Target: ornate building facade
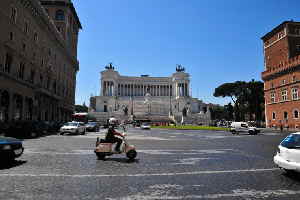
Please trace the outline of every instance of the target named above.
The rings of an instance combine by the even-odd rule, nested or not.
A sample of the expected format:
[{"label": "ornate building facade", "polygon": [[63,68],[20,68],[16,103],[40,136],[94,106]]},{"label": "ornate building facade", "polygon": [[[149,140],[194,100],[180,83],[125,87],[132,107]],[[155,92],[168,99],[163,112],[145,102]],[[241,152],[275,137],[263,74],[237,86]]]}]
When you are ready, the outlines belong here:
[{"label": "ornate building facade", "polygon": [[300,87],[300,22],[286,21],[276,27],[264,36],[262,38],[264,46],[265,71],[262,74],[262,79],[264,80],[266,123],[268,127],[280,127],[280,126],[298,129],[300,128],[300,99],[299,95]]},{"label": "ornate building facade", "polygon": [[176,72],[169,77],[151,77],[148,75],[142,75],[138,77],[123,76],[118,73],[111,64],[105,70],[101,72],[101,87],[100,96],[91,97],[89,114],[95,117],[100,121],[104,121],[109,117],[113,116],[119,119],[128,119],[132,118],[139,119],[148,119],[152,121],[169,121],[169,120],[186,123],[200,123],[205,124],[209,123],[210,117],[210,113],[206,104],[199,100],[190,96],[190,77],[183,67],[177,65]]},{"label": "ornate building facade", "polygon": [[21,120],[29,120],[64,121],[69,120],[74,109],[75,98],[76,76],[79,69],[79,63],[77,59],[77,51],[78,33],[81,28],[81,24],[71,0],[54,0],[50,1],[40,0],[0,0],[0,25],[1,29],[0,34],[0,121]]}]

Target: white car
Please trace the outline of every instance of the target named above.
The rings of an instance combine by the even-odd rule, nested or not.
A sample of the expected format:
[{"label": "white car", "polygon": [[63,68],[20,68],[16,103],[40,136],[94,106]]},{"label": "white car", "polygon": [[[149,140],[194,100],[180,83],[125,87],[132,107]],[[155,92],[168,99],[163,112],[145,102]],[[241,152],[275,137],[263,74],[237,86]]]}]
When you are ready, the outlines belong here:
[{"label": "white car", "polygon": [[249,126],[249,124],[245,122],[232,122],[230,126],[230,130],[232,133],[233,134],[238,134],[240,132],[246,132],[250,134],[251,135],[255,135],[261,131],[255,127],[251,126]]},{"label": "white car", "polygon": [[151,129],[151,125],[148,123],[142,123],[141,128],[142,129]]},{"label": "white car", "polygon": [[293,133],[286,137],[279,145],[277,149],[277,152],[273,159],[275,164],[288,172],[294,172],[292,171],[300,172],[300,132],[296,132],[298,133]]},{"label": "white car", "polygon": [[85,127],[84,123],[80,122],[68,122],[64,124],[60,129],[60,134],[68,133],[75,134],[80,134],[84,135],[86,131],[86,127]]}]

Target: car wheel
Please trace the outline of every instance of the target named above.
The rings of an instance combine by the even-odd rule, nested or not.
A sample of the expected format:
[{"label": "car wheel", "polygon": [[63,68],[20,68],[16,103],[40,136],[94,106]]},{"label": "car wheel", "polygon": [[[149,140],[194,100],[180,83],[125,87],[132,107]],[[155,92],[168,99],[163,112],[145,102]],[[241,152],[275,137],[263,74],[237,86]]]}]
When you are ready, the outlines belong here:
[{"label": "car wheel", "polygon": [[31,138],[34,138],[38,136],[39,135],[35,132],[31,132],[30,135]]},{"label": "car wheel", "polygon": [[232,130],[231,133],[233,134],[237,134],[235,130]]},{"label": "car wheel", "polygon": [[86,130],[85,129],[82,133],[82,135],[85,135],[86,134]]},{"label": "car wheel", "polygon": [[97,152],[96,151],[96,155],[99,161],[100,160],[104,160],[105,158],[105,154]]},{"label": "car wheel", "polygon": [[137,154],[136,150],[129,150],[126,154],[127,157],[131,160],[136,159],[134,158],[138,155]]}]

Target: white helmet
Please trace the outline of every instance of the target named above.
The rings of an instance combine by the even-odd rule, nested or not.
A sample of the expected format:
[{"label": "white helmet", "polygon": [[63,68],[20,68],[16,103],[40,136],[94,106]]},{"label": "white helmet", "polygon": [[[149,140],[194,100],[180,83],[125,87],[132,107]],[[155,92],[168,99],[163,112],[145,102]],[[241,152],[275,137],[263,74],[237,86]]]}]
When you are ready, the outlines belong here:
[{"label": "white helmet", "polygon": [[109,120],[109,124],[112,125],[116,125],[117,123],[117,119],[115,118],[110,118]]}]

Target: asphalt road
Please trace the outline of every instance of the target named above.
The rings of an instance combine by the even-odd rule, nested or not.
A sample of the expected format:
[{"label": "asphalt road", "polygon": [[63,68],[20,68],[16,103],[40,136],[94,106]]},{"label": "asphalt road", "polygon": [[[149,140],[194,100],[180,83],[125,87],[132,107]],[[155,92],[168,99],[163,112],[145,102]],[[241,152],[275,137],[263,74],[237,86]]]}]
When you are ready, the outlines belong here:
[{"label": "asphalt road", "polygon": [[89,133],[83,136],[63,136],[55,135],[24,141],[25,152],[16,162],[10,165],[2,164],[0,168],[0,200],[12,199],[32,200],[39,199],[46,200],[93,199],[98,200],[107,199],[111,200],[124,199],[143,199],[147,200],[158,199],[220,199],[225,200],[230,199],[280,199],[295,200],[300,198],[300,176],[288,176],[274,165],[272,160],[276,147],[285,135],[281,135],[273,133],[264,133],[256,136],[242,135],[232,135],[227,132],[195,131],[172,131],[155,129],[149,130],[132,129],[128,130],[128,140],[137,147],[138,153],[137,159],[133,162],[129,162],[124,154],[108,157],[105,161],[97,160],[93,152],[96,136],[104,137],[104,129],[99,133]]}]

